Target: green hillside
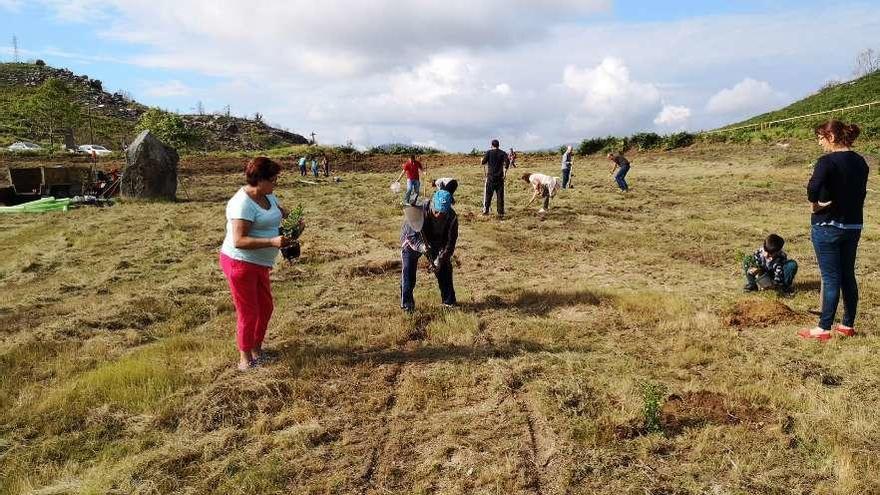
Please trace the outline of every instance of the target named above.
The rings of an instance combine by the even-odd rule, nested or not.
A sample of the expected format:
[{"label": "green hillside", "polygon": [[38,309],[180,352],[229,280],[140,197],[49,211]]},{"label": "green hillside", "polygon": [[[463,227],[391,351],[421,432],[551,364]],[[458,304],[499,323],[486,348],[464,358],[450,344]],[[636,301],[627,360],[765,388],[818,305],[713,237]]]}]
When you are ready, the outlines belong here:
[{"label": "green hillside", "polygon": [[[725,127],[730,128],[746,125],[768,123],[778,120],[868,103],[880,100],[880,72],[876,72],[849,82],[827,85],[818,92],[781,109],[759,115]],[[811,133],[813,128],[820,123],[830,118],[836,118],[858,124],[862,129],[864,137],[880,137],[880,104],[862,108],[825,114],[773,125],[770,129],[777,128],[796,135]]]}]

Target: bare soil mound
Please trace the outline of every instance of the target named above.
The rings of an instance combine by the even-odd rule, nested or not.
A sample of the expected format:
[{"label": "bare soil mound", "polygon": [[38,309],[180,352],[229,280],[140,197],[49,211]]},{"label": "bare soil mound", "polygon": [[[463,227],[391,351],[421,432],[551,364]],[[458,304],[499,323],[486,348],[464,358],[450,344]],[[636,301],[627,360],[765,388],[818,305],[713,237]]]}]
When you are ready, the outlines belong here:
[{"label": "bare soil mound", "polygon": [[741,328],[750,327],[758,327],[762,328],[785,323],[797,323],[803,321],[805,316],[793,310],[781,302],[774,300],[748,299],[737,302],[733,307],[726,311],[723,320],[728,326]]}]

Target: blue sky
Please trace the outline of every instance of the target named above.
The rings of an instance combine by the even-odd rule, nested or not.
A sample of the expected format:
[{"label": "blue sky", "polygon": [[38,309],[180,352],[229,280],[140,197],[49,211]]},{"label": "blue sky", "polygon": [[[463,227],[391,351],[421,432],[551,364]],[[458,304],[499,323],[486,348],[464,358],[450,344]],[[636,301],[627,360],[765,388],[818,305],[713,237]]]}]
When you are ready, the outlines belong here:
[{"label": "blue sky", "polygon": [[190,113],[200,100],[209,112],[230,105],[234,114],[263,113],[270,122],[304,134],[316,130],[320,141],[372,145],[393,141],[424,143],[462,151],[482,146],[493,136],[524,149],[555,145],[598,134],[707,129],[781,106],[812,91],[830,79],[849,79],[856,54],[866,48],[880,49],[880,9],[868,2],[768,1],[501,0],[435,2],[431,0],[355,2],[188,0],[0,0],[0,59],[11,60],[11,37],[17,35],[23,59],[39,58],[101,80],[107,90],[125,89],[142,103]]}]

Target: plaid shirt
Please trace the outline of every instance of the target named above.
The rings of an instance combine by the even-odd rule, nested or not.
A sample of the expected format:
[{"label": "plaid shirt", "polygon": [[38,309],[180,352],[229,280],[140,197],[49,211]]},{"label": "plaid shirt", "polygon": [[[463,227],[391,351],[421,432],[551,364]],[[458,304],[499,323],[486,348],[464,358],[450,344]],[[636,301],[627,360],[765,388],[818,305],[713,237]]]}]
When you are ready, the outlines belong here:
[{"label": "plaid shirt", "polygon": [[783,285],[784,281],[784,272],[783,268],[787,260],[787,256],[784,251],[780,251],[776,256],[771,259],[762,247],[757,250],[753,255],[756,267],[757,267],[764,273],[772,274],[774,281],[776,285]]}]

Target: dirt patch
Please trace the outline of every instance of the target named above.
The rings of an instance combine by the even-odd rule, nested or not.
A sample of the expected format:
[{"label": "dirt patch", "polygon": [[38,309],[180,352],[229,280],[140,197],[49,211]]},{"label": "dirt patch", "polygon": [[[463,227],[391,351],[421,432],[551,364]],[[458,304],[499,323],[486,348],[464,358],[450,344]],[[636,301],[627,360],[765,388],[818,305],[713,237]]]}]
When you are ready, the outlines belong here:
[{"label": "dirt patch", "polygon": [[349,275],[356,277],[365,277],[385,275],[391,273],[400,273],[401,269],[401,260],[387,260],[378,262],[372,261],[353,267],[349,271]]},{"label": "dirt patch", "polygon": [[[765,408],[742,403],[720,393],[708,391],[697,391],[670,395],[663,404],[660,414],[660,422],[663,433],[669,437],[677,435],[689,428],[697,428],[708,425],[734,425],[743,424],[761,426],[775,420],[771,412]],[[614,427],[614,437],[619,440],[630,439],[650,433],[639,419]]]},{"label": "dirt patch", "polygon": [[771,300],[747,299],[738,302],[723,315],[723,321],[729,326],[742,328],[747,327],[767,327],[780,324],[801,322],[806,317],[779,301]]}]

